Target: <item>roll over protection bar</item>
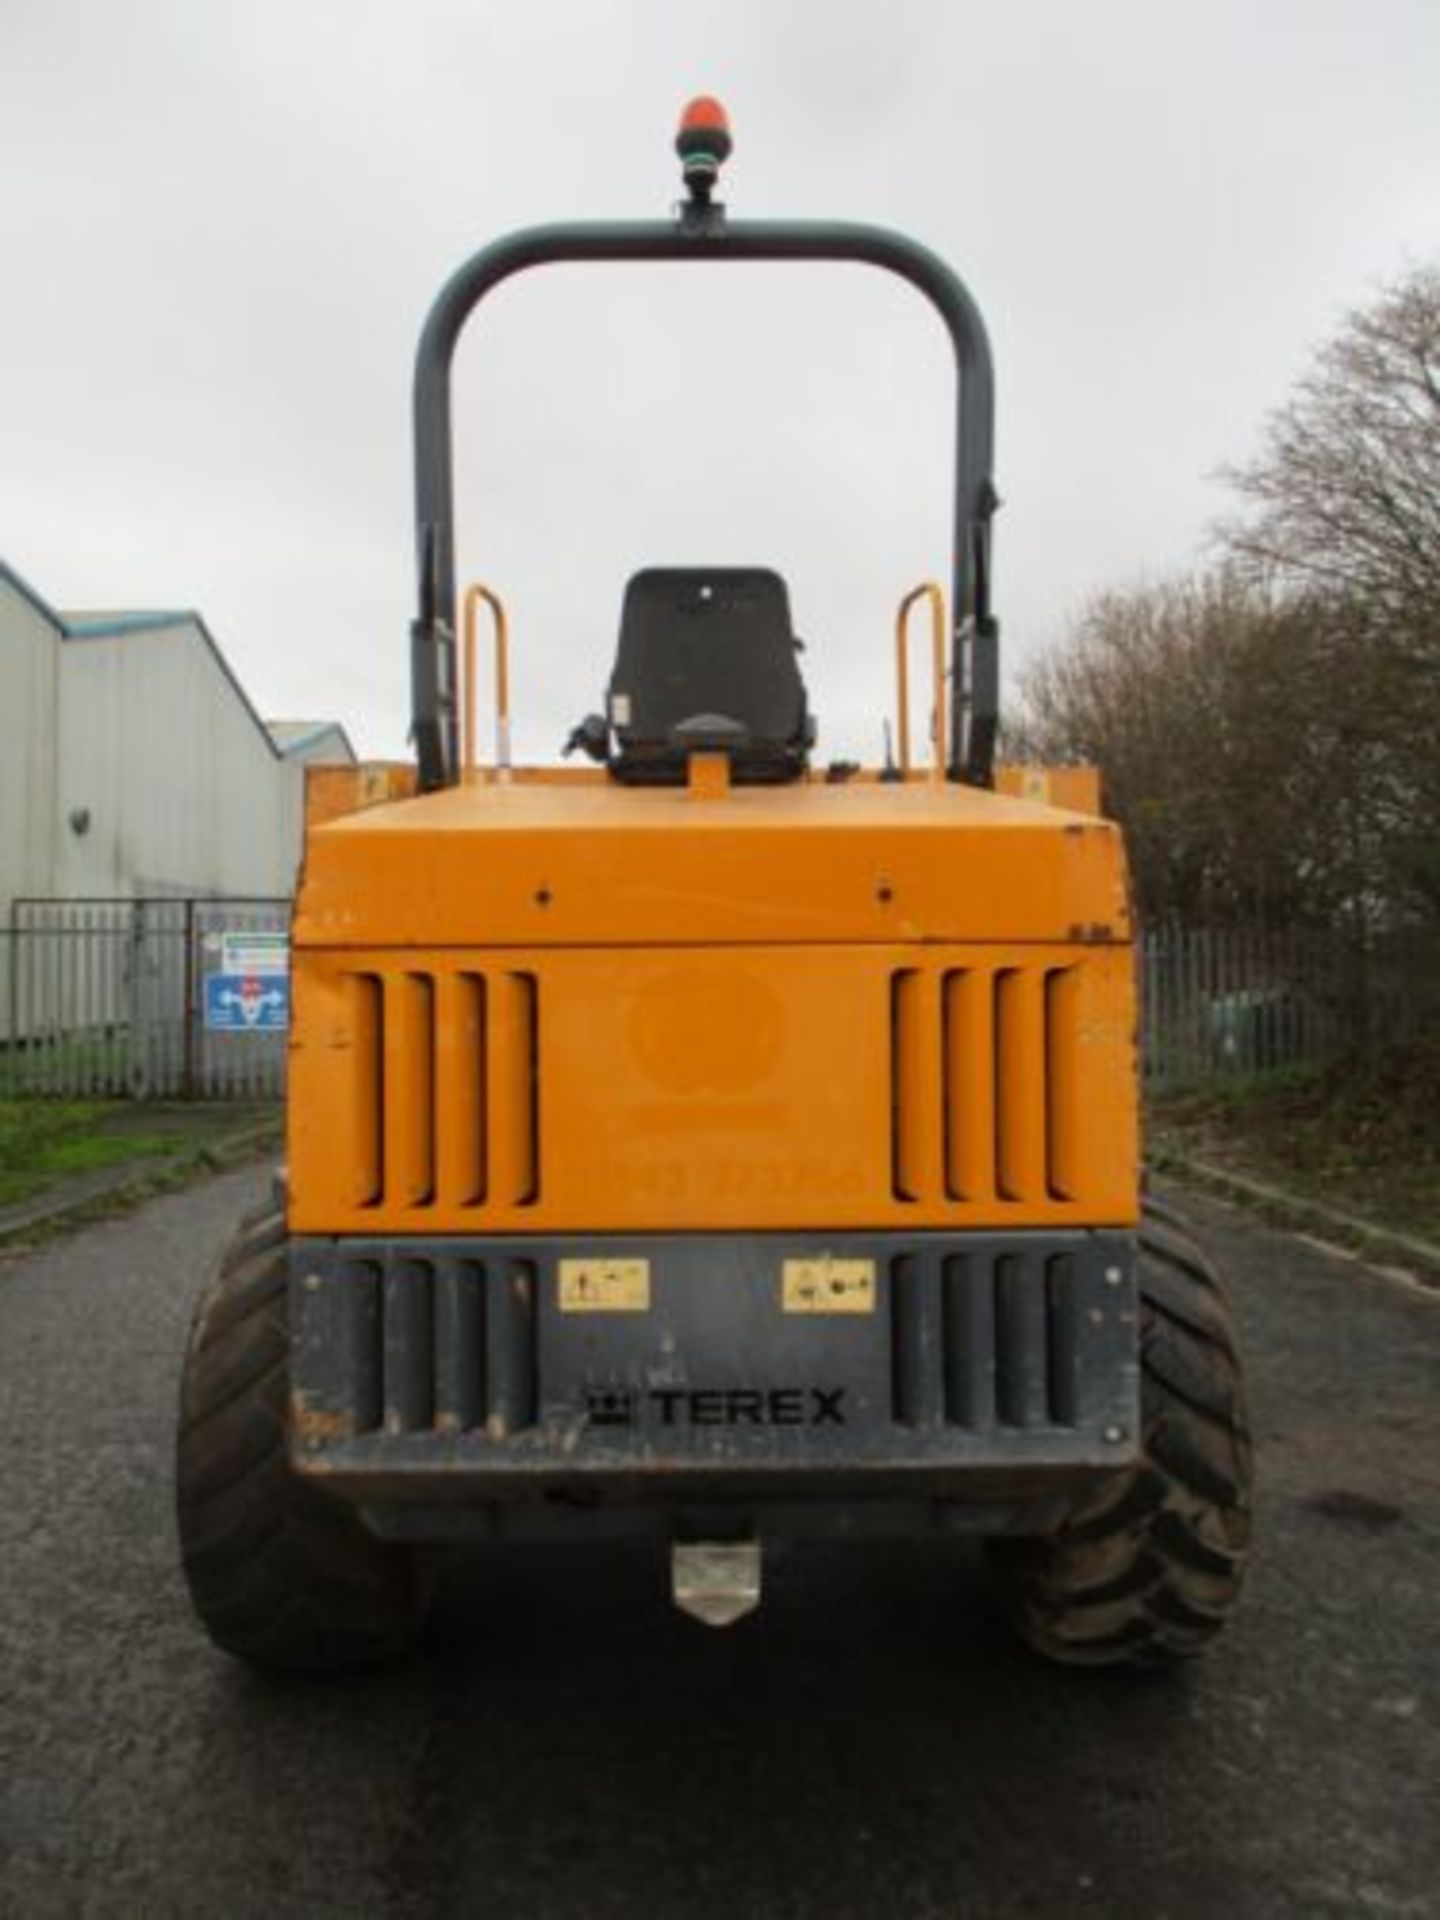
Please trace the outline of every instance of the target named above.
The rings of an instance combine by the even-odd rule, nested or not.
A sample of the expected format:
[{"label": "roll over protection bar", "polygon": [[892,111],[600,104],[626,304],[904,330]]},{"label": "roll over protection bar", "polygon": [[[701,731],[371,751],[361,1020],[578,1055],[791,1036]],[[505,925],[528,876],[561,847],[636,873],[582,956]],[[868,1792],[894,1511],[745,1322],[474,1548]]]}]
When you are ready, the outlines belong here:
[{"label": "roll over protection bar", "polygon": [[559,263],[638,261],[726,262],[745,260],[856,262],[889,271],[918,288],[938,312],[950,335],[957,366],[956,454],[950,633],[951,705],[949,779],[979,786],[991,786],[998,711],[998,626],[991,609],[990,521],[998,502],[992,478],[994,394],[990,348],[980,311],[959,277],[934,253],[901,233],[864,224],[797,221],[727,221],[722,205],[691,202],[681,206],[674,221],[554,224],[517,231],[476,253],[451,277],[430,310],[418,347],[413,391],[419,607],[412,629],[412,727],[422,791],[455,784],[460,776],[451,393],[451,364],[461,328],[479,301],[507,278],[535,266]]}]

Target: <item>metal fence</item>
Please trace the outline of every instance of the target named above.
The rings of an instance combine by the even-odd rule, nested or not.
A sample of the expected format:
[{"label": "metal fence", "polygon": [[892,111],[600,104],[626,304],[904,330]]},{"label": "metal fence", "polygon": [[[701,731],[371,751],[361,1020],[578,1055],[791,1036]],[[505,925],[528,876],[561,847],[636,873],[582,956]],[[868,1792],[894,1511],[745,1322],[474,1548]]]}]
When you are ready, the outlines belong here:
[{"label": "metal fence", "polygon": [[1317,1065],[1416,1042],[1436,1012],[1437,953],[1434,936],[1410,933],[1356,940],[1306,929],[1273,930],[1241,927],[1216,930],[1175,928],[1153,929],[1142,937],[1139,956],[1145,1084],[1155,1089],[1303,1065]]},{"label": "metal fence", "polygon": [[0,1094],[69,1097],[277,1098],[283,1093],[288,1005],[288,928],[291,902],[284,899],[163,899],[16,900],[0,937]]},{"label": "metal fence", "polygon": [[[277,1098],[283,1095],[288,1014],[288,900],[193,899],[19,900],[0,934],[0,1094],[81,1097]],[[1357,943],[1302,930],[1160,928],[1146,931],[1138,951],[1146,1086],[1157,1089],[1329,1060],[1417,1039],[1427,1022],[1440,1021],[1440,958],[1433,935]]]}]

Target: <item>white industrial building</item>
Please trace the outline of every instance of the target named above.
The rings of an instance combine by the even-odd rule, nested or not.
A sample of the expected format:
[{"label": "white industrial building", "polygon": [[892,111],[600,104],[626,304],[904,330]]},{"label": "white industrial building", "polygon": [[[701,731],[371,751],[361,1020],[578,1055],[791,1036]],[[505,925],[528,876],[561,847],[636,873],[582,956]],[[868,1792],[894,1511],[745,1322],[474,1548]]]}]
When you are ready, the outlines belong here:
[{"label": "white industrial building", "polygon": [[302,842],[305,764],[353,762],[355,755],[342,727],[329,721],[262,722],[199,615],[192,612],[60,613],[0,561],[0,916],[19,898],[287,896],[293,889]]}]

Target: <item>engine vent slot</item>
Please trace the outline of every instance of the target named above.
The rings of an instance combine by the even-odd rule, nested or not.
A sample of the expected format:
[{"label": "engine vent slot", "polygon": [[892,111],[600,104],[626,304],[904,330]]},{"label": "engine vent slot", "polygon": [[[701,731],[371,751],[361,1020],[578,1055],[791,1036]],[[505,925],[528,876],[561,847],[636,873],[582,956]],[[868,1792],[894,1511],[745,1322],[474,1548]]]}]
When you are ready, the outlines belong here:
[{"label": "engine vent slot", "polygon": [[362,1207],[378,1206],[384,1199],[384,1118],[383,981],[376,973],[351,974],[346,983],[348,1025],[351,1038],[352,1080],[349,1105],[351,1140],[349,1159],[355,1205]]},{"label": "engine vent slot", "polygon": [[940,1064],[934,1046],[935,975],[918,969],[897,970],[891,977],[891,1039],[892,1189],[896,1200],[919,1203],[933,1189],[938,1168],[938,1120]]},{"label": "engine vent slot", "polygon": [[977,1432],[1077,1426],[1082,1416],[1077,1327],[1078,1297],[1073,1256],[978,1252],[961,1255],[906,1254],[891,1262],[891,1412],[896,1424],[912,1427],[954,1426]]},{"label": "engine vent slot", "polygon": [[537,1297],[533,1264],[520,1260],[488,1261],[401,1257],[385,1264],[355,1263],[329,1295],[340,1316],[331,1333],[355,1360],[340,1372],[354,1383],[346,1425],[356,1433],[435,1433],[456,1436],[479,1431],[497,1439],[534,1425],[538,1417]]},{"label": "engine vent slot", "polygon": [[1068,1201],[1080,1194],[1081,1080],[1077,1055],[1082,977],[1079,966],[978,966],[946,969],[904,968],[890,975],[892,1194],[904,1204]]},{"label": "engine vent slot", "polygon": [[439,1204],[460,1209],[521,1208],[537,1205],[541,1192],[539,1094],[539,996],[536,978],[531,972],[459,970],[447,972],[396,970],[358,972],[348,978],[348,1022],[352,1053],[351,1152],[354,1203],[362,1208],[399,1207],[418,1214]]}]

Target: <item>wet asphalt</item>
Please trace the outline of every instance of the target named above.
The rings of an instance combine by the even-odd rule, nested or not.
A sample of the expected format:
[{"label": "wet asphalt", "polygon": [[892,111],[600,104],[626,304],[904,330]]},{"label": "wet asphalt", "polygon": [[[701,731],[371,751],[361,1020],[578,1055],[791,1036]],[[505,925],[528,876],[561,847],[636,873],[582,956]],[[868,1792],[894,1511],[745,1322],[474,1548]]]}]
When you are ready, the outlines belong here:
[{"label": "wet asphalt", "polygon": [[751,1916],[1433,1916],[1440,1897],[1440,1301],[1210,1205],[1192,1207],[1230,1273],[1249,1354],[1262,1479],[1258,1553],[1243,1615],[1204,1667],[1178,1681],[1067,1674],[1034,1663],[991,1615],[978,1556],[965,1544],[797,1548],[771,1569],[761,1614],[718,1635],[669,1610],[661,1561],[645,1548],[533,1549],[459,1560],[443,1580],[431,1642],[405,1665],[359,1678],[288,1684],[256,1678],[212,1650],[191,1619],[175,1560],[170,1442],[179,1361],[191,1300],[234,1217],[266,1184],[256,1170],[217,1179],[0,1268],[0,1915]]}]

